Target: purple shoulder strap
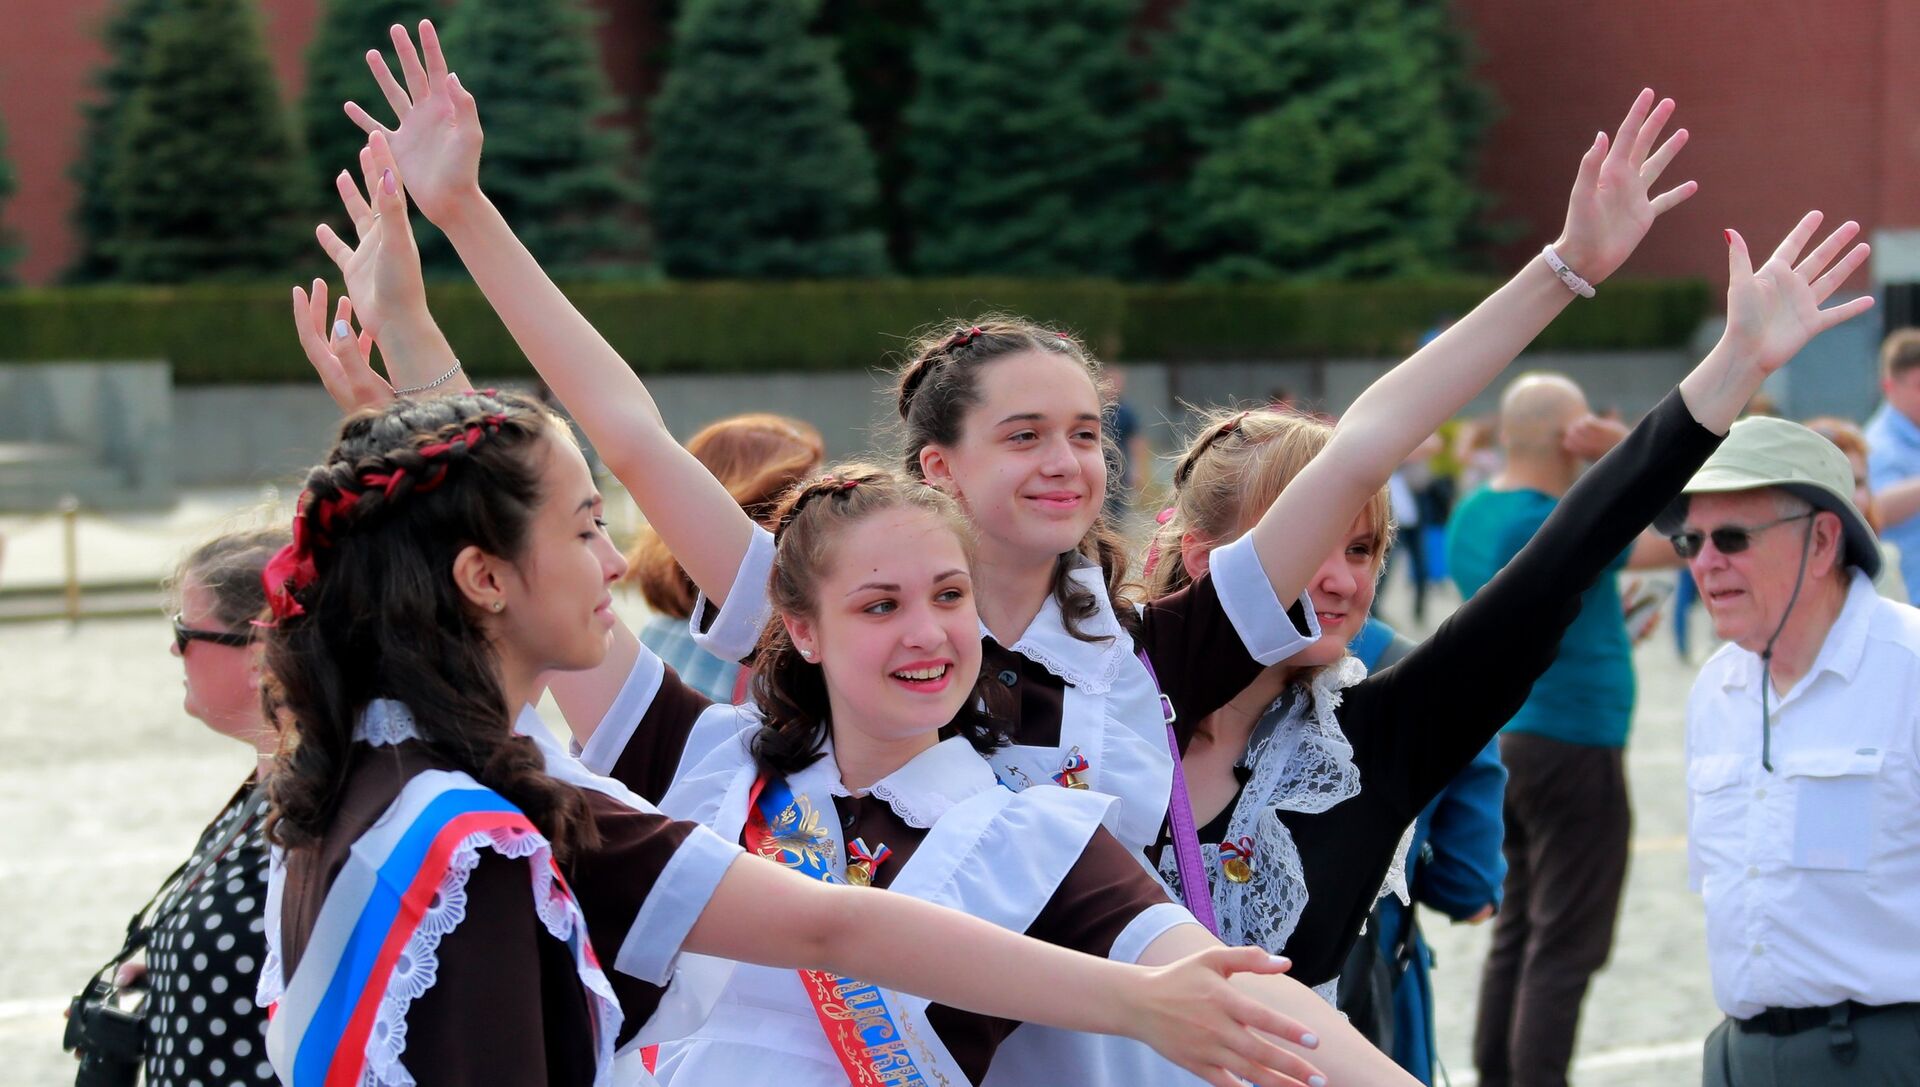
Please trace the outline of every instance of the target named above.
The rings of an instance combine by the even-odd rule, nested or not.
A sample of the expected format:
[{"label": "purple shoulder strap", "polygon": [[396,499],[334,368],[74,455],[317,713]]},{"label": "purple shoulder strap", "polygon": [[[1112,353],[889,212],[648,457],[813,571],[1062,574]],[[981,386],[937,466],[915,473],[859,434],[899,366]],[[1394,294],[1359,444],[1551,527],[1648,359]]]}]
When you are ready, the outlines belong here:
[{"label": "purple shoulder strap", "polygon": [[[1175,726],[1176,713],[1169,697],[1160,691],[1159,698],[1173,762],[1172,788],[1168,815],[1184,904],[1199,922],[1218,937],[1218,927],[1211,899],[1211,886],[1203,864]],[[1138,650],[1137,655],[1159,693],[1158,677],[1145,650]]]}]

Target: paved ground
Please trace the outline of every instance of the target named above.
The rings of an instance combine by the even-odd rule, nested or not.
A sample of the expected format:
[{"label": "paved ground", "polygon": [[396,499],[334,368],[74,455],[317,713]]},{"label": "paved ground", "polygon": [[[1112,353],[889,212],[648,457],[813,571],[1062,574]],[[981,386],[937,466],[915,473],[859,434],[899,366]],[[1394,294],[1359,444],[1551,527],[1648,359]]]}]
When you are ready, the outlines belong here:
[{"label": "paved ground", "polygon": [[[247,771],[251,752],[206,731],[181,711],[179,664],[167,653],[167,624],[152,618],[0,624],[0,748],[0,826],[8,827],[9,847],[0,853],[0,1075],[6,1084],[70,1084],[73,1064],[59,1049],[60,1010],[91,970],[117,947],[126,917],[185,854],[200,829]],[[1708,989],[1698,902],[1685,890],[1679,708],[1694,670],[1677,662],[1664,632],[1639,652],[1641,698],[1630,765],[1639,823],[1621,936],[1613,963],[1598,979],[1587,1004],[1575,1078],[1584,1087],[1692,1085],[1698,1083],[1698,1042],[1717,1018]],[[1478,968],[1490,932],[1427,918],[1441,961],[1436,977],[1443,1055],[1459,1084],[1472,1082],[1468,1046]],[[231,517],[214,503],[101,538],[102,556],[114,573],[145,576],[163,569],[187,543],[186,528]],[[11,583],[44,577],[47,550],[29,534],[9,557]],[[1390,595],[1389,615],[1405,614]]]}]

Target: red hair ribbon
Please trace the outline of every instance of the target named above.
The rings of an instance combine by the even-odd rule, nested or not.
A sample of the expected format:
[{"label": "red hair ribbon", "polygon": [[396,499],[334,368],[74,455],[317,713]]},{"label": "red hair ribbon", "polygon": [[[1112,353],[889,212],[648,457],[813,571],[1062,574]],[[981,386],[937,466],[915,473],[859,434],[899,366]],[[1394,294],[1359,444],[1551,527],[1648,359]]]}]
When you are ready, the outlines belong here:
[{"label": "red hair ribbon", "polygon": [[952,350],[956,348],[968,346],[984,333],[979,326],[972,326],[964,329],[957,330],[944,346],[943,350]]},{"label": "red hair ribbon", "polygon": [[262,581],[274,622],[266,625],[270,626],[288,618],[305,614],[305,610],[293,594],[309,586],[317,575],[307,537],[309,510],[297,515],[293,523],[291,542],[276,552],[263,569]]}]

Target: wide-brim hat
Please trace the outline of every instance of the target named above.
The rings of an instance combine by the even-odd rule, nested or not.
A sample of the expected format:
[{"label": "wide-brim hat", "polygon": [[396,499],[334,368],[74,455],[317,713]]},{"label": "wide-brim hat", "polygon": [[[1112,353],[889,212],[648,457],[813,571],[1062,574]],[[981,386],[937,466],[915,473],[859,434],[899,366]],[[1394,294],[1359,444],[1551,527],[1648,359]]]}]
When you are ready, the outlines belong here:
[{"label": "wide-brim hat", "polygon": [[1880,572],[1881,556],[1876,536],[1853,501],[1854,480],[1850,461],[1832,442],[1803,425],[1774,417],[1749,417],[1735,423],[1724,441],[1654,523],[1657,530],[1665,534],[1677,533],[1684,523],[1691,495],[1777,488],[1793,493],[1820,510],[1836,513],[1843,525],[1846,561],[1873,577]]}]

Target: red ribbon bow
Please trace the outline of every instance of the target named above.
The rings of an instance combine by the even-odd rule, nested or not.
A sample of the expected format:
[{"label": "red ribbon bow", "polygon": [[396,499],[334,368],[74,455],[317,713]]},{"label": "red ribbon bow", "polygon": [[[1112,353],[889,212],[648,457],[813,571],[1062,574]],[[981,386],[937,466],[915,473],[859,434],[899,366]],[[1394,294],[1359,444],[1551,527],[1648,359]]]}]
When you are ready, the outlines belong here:
[{"label": "red ribbon bow", "polygon": [[883,843],[875,850],[868,847],[863,838],[856,838],[847,847],[849,856],[853,863],[865,865],[870,873],[875,872],[891,855],[891,849]]},{"label": "red ribbon bow", "polygon": [[1229,840],[1221,842],[1220,851],[1223,860],[1238,857],[1244,860],[1251,861],[1254,854],[1254,843],[1250,836],[1243,836],[1236,840]]}]

